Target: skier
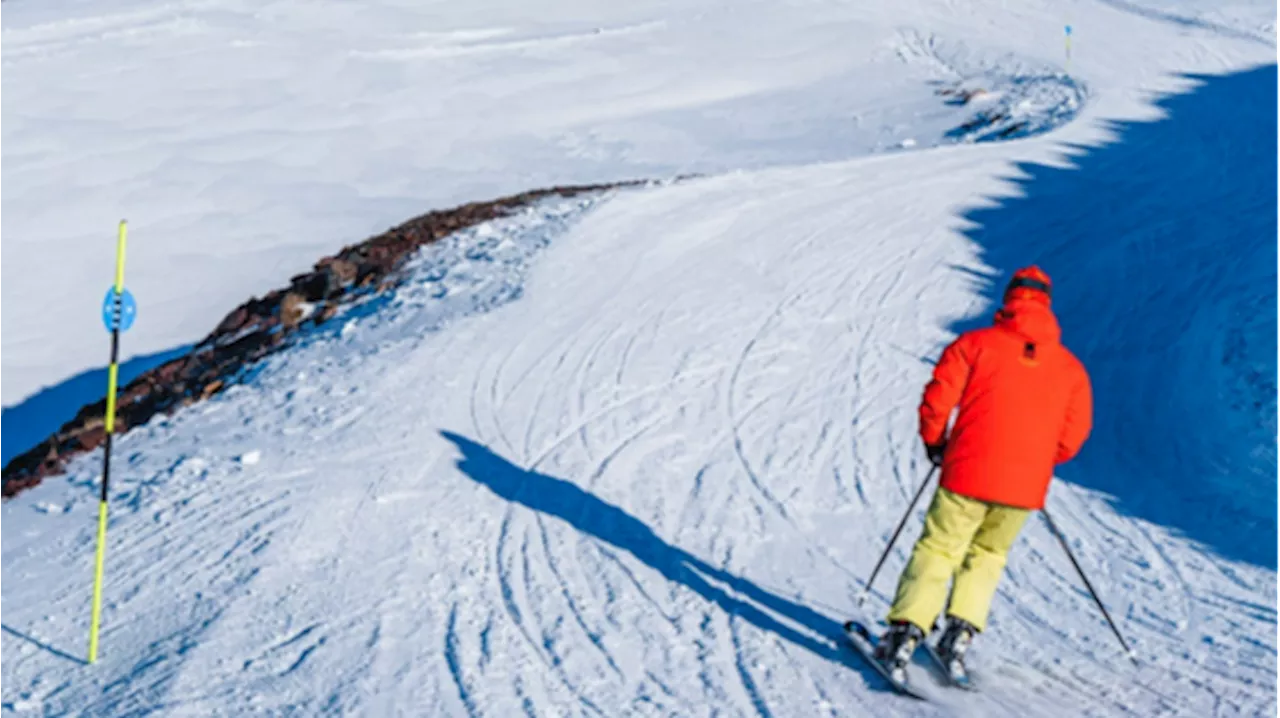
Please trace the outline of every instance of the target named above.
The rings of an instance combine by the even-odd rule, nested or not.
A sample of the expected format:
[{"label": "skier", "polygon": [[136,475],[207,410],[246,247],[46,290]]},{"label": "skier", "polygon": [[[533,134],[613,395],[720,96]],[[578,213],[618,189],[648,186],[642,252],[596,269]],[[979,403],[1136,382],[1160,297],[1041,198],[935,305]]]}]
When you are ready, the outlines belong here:
[{"label": "skier", "polygon": [[[1060,343],[1060,327],[1050,307],[1051,281],[1036,265],[1017,270],[1007,287],[993,326],[964,333],[945,349],[924,392],[919,411],[919,432],[930,460],[941,469],[941,480],[926,516],[924,529],[901,576],[887,617],[890,627],[877,644],[876,656],[896,679],[906,682],[906,667],[914,651],[934,626],[945,604],[947,624],[935,650],[956,683],[968,682],[964,654],[975,634],[984,630],[989,609],[1010,549],[1031,511],[1042,509],[1055,466],[1076,456],[1092,427],[1092,396],[1088,375],[1079,360]],[[959,410],[949,436],[946,427],[954,409]],[[948,601],[948,581],[954,579]]]}]

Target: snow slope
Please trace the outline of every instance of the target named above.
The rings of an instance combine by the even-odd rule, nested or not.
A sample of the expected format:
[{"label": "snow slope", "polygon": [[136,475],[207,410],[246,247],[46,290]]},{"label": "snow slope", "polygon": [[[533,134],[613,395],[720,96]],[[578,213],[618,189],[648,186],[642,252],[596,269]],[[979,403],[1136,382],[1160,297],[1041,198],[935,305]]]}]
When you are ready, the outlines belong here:
[{"label": "snow slope", "polygon": [[[264,364],[248,382],[205,404],[130,432],[119,440],[101,663],[79,665],[87,623],[98,454],[74,463],[71,472],[3,505],[3,710],[46,715],[1126,715],[1249,716],[1275,713],[1276,555],[1257,548],[1275,538],[1275,172],[1275,69],[1265,44],[1100,5],[1076,4],[1072,22],[1123,42],[1077,45],[1073,68],[1090,94],[1077,122],[1024,142],[966,144],[842,160],[848,147],[793,146],[757,164],[795,163],[584,200],[560,201],[467,232],[423,253],[415,278],[376,313],[356,312]],[[959,329],[983,320],[1005,271],[1038,260],[1055,275],[1067,341],[1093,370],[1099,395],[1099,432],[1053,490],[1050,506],[1144,664],[1130,668],[1045,527],[1033,521],[1017,546],[976,659],[985,690],[918,705],[896,697],[834,641],[838,624],[924,471],[912,411],[933,355]],[[961,57],[942,40],[991,22],[983,44],[1024,56],[1061,27],[1039,29],[1051,12],[923,5],[902,11],[913,30],[886,36],[909,57]],[[784,9],[762,4],[742,13],[794,42],[850,8],[813,3],[802,29],[786,26]],[[923,120],[903,133],[941,141],[951,123]],[[875,610],[882,610],[892,578],[876,584]],[[722,149],[706,162],[752,164]],[[909,544],[902,543],[885,568],[896,575]]]},{"label": "snow slope", "polygon": [[[8,410],[105,362],[96,307],[110,279],[115,225],[122,216],[133,223],[129,281],[145,315],[124,345],[125,357],[150,357],[194,342],[244,297],[265,292],[341,246],[431,209],[552,185],[654,177],[847,158],[908,143],[929,147],[972,117],[974,108],[949,106],[933,90],[969,80],[993,81],[1018,101],[1065,106],[1058,119],[1069,117],[1083,90],[1053,77],[1063,60],[1061,12],[897,3],[893,13],[838,3],[627,2],[380,2],[372,6],[314,0],[18,1],[5,4],[2,59],[8,99],[3,109],[3,320],[2,403]],[[50,407],[23,407],[54,428],[91,397],[78,392]],[[1090,35],[1082,26],[1077,53],[1086,55]],[[5,460],[29,446],[5,446]],[[58,271],[48,271],[47,256],[59,257]]]}]

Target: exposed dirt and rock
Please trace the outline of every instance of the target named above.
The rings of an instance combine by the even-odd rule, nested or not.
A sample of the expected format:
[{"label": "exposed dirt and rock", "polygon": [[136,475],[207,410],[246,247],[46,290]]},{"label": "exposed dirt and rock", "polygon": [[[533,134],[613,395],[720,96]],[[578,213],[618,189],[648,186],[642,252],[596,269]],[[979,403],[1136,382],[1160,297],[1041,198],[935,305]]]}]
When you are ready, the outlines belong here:
[{"label": "exposed dirt and rock", "polygon": [[[433,211],[318,261],[312,271],[291,278],[290,285],[246,302],[228,314],[211,333],[185,355],[142,374],[119,391],[115,431],[119,433],[143,424],[159,413],[169,413],[215,395],[235,384],[246,368],[286,346],[294,335],[333,318],[343,305],[395,286],[400,278],[397,271],[419,248],[464,229],[508,214],[551,195],[565,197],[642,184],[642,180],[606,184],[558,187],[536,190],[490,201],[473,203],[446,210]],[[69,459],[99,447],[105,441],[105,398],[81,408],[74,418],[38,445],[11,460],[2,471],[2,494],[6,499],[64,470]]]}]

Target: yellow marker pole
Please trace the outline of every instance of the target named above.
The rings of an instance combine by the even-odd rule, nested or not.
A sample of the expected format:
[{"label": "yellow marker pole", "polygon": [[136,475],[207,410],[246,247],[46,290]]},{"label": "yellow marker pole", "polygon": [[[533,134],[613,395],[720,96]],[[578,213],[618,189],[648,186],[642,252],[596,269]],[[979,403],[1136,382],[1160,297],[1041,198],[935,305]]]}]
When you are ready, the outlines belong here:
[{"label": "yellow marker pole", "polygon": [[1071,70],[1071,48],[1072,26],[1070,23],[1065,26],[1065,33],[1064,37],[1065,47],[1066,72],[1069,74]]},{"label": "yellow marker pole", "polygon": [[104,422],[105,435],[102,484],[98,515],[97,541],[91,622],[88,655],[88,663],[96,663],[98,650],[108,511],[108,491],[112,438],[115,426],[116,398],[118,379],[118,353],[122,297],[124,290],[124,273],[127,224],[123,219],[119,225],[116,258],[113,319],[111,333],[110,363],[108,369],[108,389]]}]

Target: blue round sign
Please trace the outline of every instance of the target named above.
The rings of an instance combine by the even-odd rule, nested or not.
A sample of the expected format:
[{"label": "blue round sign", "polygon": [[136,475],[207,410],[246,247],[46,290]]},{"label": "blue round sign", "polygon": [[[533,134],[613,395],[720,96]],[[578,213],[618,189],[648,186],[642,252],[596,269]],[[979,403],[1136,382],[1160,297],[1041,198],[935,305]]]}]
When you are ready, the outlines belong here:
[{"label": "blue round sign", "polygon": [[115,330],[126,331],[133,325],[137,312],[137,307],[134,297],[126,288],[120,295],[116,294],[114,286],[107,291],[104,298],[102,310],[103,321],[108,333]]}]

